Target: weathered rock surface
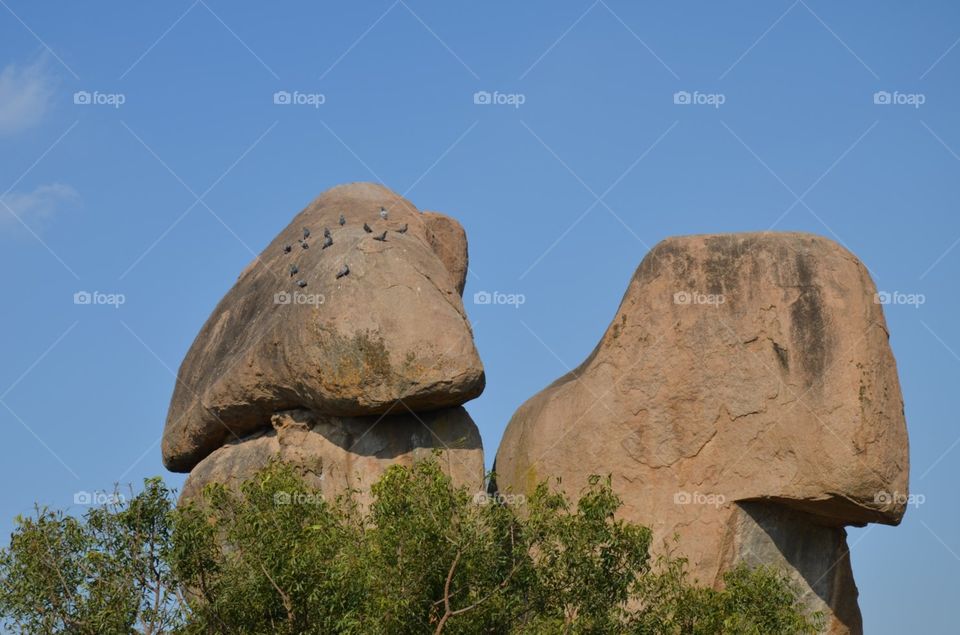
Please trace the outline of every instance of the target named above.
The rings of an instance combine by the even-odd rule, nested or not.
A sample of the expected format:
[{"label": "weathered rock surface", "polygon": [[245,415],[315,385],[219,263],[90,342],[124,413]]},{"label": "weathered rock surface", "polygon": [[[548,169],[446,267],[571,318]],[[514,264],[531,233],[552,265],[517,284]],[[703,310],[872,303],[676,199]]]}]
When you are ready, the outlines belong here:
[{"label": "weathered rock surface", "polygon": [[440,258],[453,278],[457,291],[461,296],[465,286],[468,269],[468,254],[466,234],[464,228],[453,218],[436,212],[426,211],[421,215],[429,231],[428,235],[431,246]]},{"label": "weathered rock surface", "polygon": [[439,460],[456,485],[478,492],[482,489],[485,472],[481,440],[476,425],[462,407],[431,411],[418,415],[400,410],[403,414],[346,418],[319,415],[307,410],[295,410],[278,413],[272,417],[272,427],[239,441],[226,444],[202,460],[191,472],[183,488],[181,500],[196,499],[206,484],[214,482],[235,486],[252,476],[272,459],[279,459],[295,467],[307,483],[320,491],[326,500],[332,500],[349,489],[357,490],[357,500],[362,504],[369,502],[370,487],[391,464],[408,465],[439,452]]},{"label": "weathered rock surface", "polygon": [[908,471],[907,439],[902,400],[883,313],[867,270],[851,253],[825,238],[792,232],[676,237],[659,243],[642,261],[609,328],[586,362],[527,401],[511,419],[496,457],[497,482],[501,491],[525,492],[544,478],[561,477],[564,489],[576,496],[591,474],[612,474],[614,485],[624,499],[623,517],[653,527],[656,542],[681,534],[680,550],[690,559],[693,574],[705,583],[716,583],[727,568],[754,549],[780,556],[830,609],[832,632],[860,632],[859,615],[842,525],[874,522],[897,524],[904,514]]},{"label": "weathered rock surface", "polygon": [[[226,442],[269,428],[273,413],[301,408],[342,418],[384,414],[399,400],[415,413],[458,406],[483,392],[484,375],[460,297],[466,268],[466,237],[457,222],[435,213],[422,214],[409,202],[379,184],[355,183],[327,190],[296,217],[244,271],[207,321],[181,365],[164,432],[162,447],[164,464],[173,471],[188,471]],[[329,229],[333,243],[324,249],[324,227]],[[350,268],[347,275],[336,277],[344,264]],[[380,217],[381,207],[388,211],[388,219]]]}]

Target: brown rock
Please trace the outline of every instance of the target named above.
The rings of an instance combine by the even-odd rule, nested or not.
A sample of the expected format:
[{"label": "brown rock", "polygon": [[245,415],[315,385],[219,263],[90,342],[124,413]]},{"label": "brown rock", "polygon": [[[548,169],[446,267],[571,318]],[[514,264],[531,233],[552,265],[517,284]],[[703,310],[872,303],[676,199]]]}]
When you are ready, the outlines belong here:
[{"label": "brown rock", "polygon": [[458,292],[461,296],[465,286],[468,269],[468,255],[466,233],[462,226],[453,218],[436,212],[426,211],[421,215],[429,231],[428,238],[430,244],[450,273]]},{"label": "brown rock", "polygon": [[318,489],[328,501],[351,489],[356,489],[359,503],[368,504],[370,486],[393,464],[409,465],[438,451],[440,463],[456,485],[468,487],[472,491],[481,491],[484,478],[484,464],[481,440],[477,427],[464,409],[459,407],[434,411],[420,415],[409,412],[379,416],[341,418],[316,414],[306,410],[285,411],[274,415],[271,429],[225,445],[208,456],[193,469],[184,485],[181,500],[196,499],[206,484],[214,482],[235,486],[247,479],[273,459],[279,459],[295,467],[308,484]]},{"label": "brown rock", "polygon": [[[273,413],[300,408],[343,417],[383,414],[399,400],[415,412],[457,406],[481,394],[485,378],[457,286],[462,275],[452,254],[465,254],[465,238],[435,214],[424,218],[411,203],[378,184],[356,183],[333,188],[316,199],[291,222],[246,270],[214,310],[181,365],[164,432],[162,448],[165,466],[174,471],[187,471],[222,444],[268,427]],[[325,227],[331,230],[333,244],[323,249]],[[304,249],[299,242],[306,227],[311,232]],[[380,218],[381,205],[390,212],[387,221]],[[344,265],[350,266],[348,275],[335,277]],[[387,230],[386,242],[372,239]],[[447,245],[443,236],[450,235],[456,244]],[[343,227],[337,222],[341,214],[347,219]],[[362,230],[366,222],[374,233]],[[406,233],[396,232],[406,224]]]},{"label": "brown rock", "polygon": [[[595,350],[582,365],[526,402],[513,416],[497,453],[496,468],[500,491],[526,492],[541,479],[559,477],[571,496],[583,489],[590,474],[612,474],[614,485],[624,499],[623,517],[653,527],[657,542],[678,532],[694,575],[711,584],[744,552],[736,546],[748,527],[740,505],[760,503],[776,519],[792,509],[805,520],[793,529],[781,527],[797,555],[828,542],[832,553],[845,553],[842,525],[872,522],[898,524],[904,512],[908,470],[907,439],[900,390],[883,314],[867,270],[853,255],[828,239],[796,232],[675,237],[659,243],[644,259],[633,278],[614,319]],[[850,576],[836,580],[826,598],[835,632],[860,632],[855,587]],[[814,593],[828,572],[787,555],[786,560]]]}]

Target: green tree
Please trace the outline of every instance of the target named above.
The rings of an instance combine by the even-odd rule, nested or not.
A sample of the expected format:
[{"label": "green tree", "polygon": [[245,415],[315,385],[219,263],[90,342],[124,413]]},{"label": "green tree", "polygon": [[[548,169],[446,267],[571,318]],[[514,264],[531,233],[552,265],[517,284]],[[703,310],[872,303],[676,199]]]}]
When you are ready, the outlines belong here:
[{"label": "green tree", "polygon": [[200,501],[175,507],[172,494],[158,478],[146,481],[144,490],[129,500],[89,510],[82,519],[40,508],[32,518],[19,518],[8,548],[0,551],[0,616],[9,628],[28,633],[258,634],[263,633],[457,633],[679,633],[814,633],[821,617],[806,610],[783,575],[769,568],[738,568],[727,575],[724,590],[702,589],[688,583],[685,560],[664,555],[650,566],[650,530],[615,518],[621,504],[608,479],[594,477],[575,503],[545,483],[517,505],[475,500],[466,490],[455,488],[435,460],[425,460],[410,467],[392,466],[373,487],[370,505],[361,508],[352,494],[327,502],[288,465],[273,463],[235,490],[209,485]]},{"label": "green tree", "polygon": [[0,552],[0,614],[12,625],[27,633],[72,633],[98,635],[105,633],[142,633],[150,635],[174,631],[182,621],[182,611],[176,606],[177,583],[171,576],[169,565],[171,538],[171,493],[159,479],[148,479],[142,493],[127,502],[118,497],[110,505],[92,508],[82,520],[40,507],[33,518],[18,517],[9,548]]},{"label": "green tree", "polygon": [[742,564],[724,574],[724,588],[720,590],[695,586],[689,583],[686,558],[672,556],[668,547],[665,554],[659,557],[654,570],[639,580],[635,592],[643,603],[642,608],[629,616],[627,631],[640,635],[712,635],[716,633],[728,633],[740,635],[760,635],[770,633],[813,634],[823,630],[824,621],[822,613],[807,611],[799,599],[799,592],[783,573],[772,567],[765,566],[751,569]]}]

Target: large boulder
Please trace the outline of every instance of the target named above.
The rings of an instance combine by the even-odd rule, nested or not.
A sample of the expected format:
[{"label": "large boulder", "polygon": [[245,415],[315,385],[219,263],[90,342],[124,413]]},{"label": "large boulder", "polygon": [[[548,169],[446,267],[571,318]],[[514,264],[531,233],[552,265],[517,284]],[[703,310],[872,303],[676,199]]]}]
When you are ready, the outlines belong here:
[{"label": "large boulder", "polygon": [[[382,186],[358,182],[327,190],[298,215],[245,270],[214,310],[194,342],[180,368],[163,435],[162,448],[164,464],[173,471],[188,471],[223,444],[269,428],[273,413],[301,408],[341,418],[385,414],[398,402],[415,412],[455,407],[481,394],[485,378],[460,297],[466,268],[466,238],[457,221],[436,213],[421,214],[411,203]],[[326,247],[324,230],[328,229],[333,243]]]},{"label": "large boulder", "polygon": [[196,499],[205,485],[213,482],[235,487],[251,477],[271,460],[280,460],[294,467],[309,485],[315,488],[329,501],[353,489],[360,504],[369,503],[371,487],[388,467],[395,464],[407,465],[435,454],[455,486],[466,486],[472,491],[481,491],[484,478],[484,461],[480,436],[474,423],[462,406],[419,414],[406,411],[396,414],[347,418],[320,415],[308,410],[293,410],[273,414],[271,428],[222,446],[204,459],[191,471],[182,491],[181,500]]},{"label": "large boulder", "polygon": [[900,389],[882,309],[867,270],[849,251],[822,237],[796,233],[754,233],[671,238],[660,243],[643,259],[609,328],[586,362],[524,403],[511,419],[499,448],[495,465],[500,491],[527,492],[541,479],[558,477],[570,494],[577,495],[591,474],[609,474],[624,501],[623,516],[654,528],[656,543],[670,540],[676,531],[695,576],[703,583],[719,584],[723,571],[764,545],[787,545],[778,551],[803,585],[828,610],[832,632],[860,632],[859,615],[842,526],[874,522],[898,524],[905,510],[908,468],[907,437]]}]

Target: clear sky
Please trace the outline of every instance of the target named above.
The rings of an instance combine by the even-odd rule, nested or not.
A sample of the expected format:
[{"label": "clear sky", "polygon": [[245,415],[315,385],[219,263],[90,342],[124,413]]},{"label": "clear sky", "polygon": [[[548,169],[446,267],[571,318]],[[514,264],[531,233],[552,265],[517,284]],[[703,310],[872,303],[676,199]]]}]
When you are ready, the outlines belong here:
[{"label": "clear sky", "polygon": [[[506,422],[521,403],[588,355],[609,323],[635,268],[652,245],[669,235],[772,229],[810,231],[841,241],[868,265],[880,290],[918,295],[915,302],[885,307],[902,384],[911,443],[911,490],[918,496],[901,526],[850,530],[853,564],[867,633],[952,632],[960,589],[960,428],[954,396],[960,371],[957,274],[960,270],[960,4],[947,0],[920,3],[810,0],[758,2],[497,1],[245,2],[175,0],[157,3],[0,1],[0,293],[3,297],[0,378],[0,479],[0,530],[8,534],[14,514],[28,512],[35,501],[79,511],[73,495],[164,473],[158,444],[177,368],[197,331],[244,266],[316,195],[337,183],[380,180],[421,207],[454,215],[468,230],[472,271],[464,297],[487,373],[486,393],[467,406],[480,427],[490,464]],[[473,304],[479,291],[524,294],[521,306]],[[75,292],[100,292],[92,304],[74,304]],[[277,91],[290,93],[290,103],[274,103]],[[689,103],[674,103],[679,91],[690,93]]]}]

